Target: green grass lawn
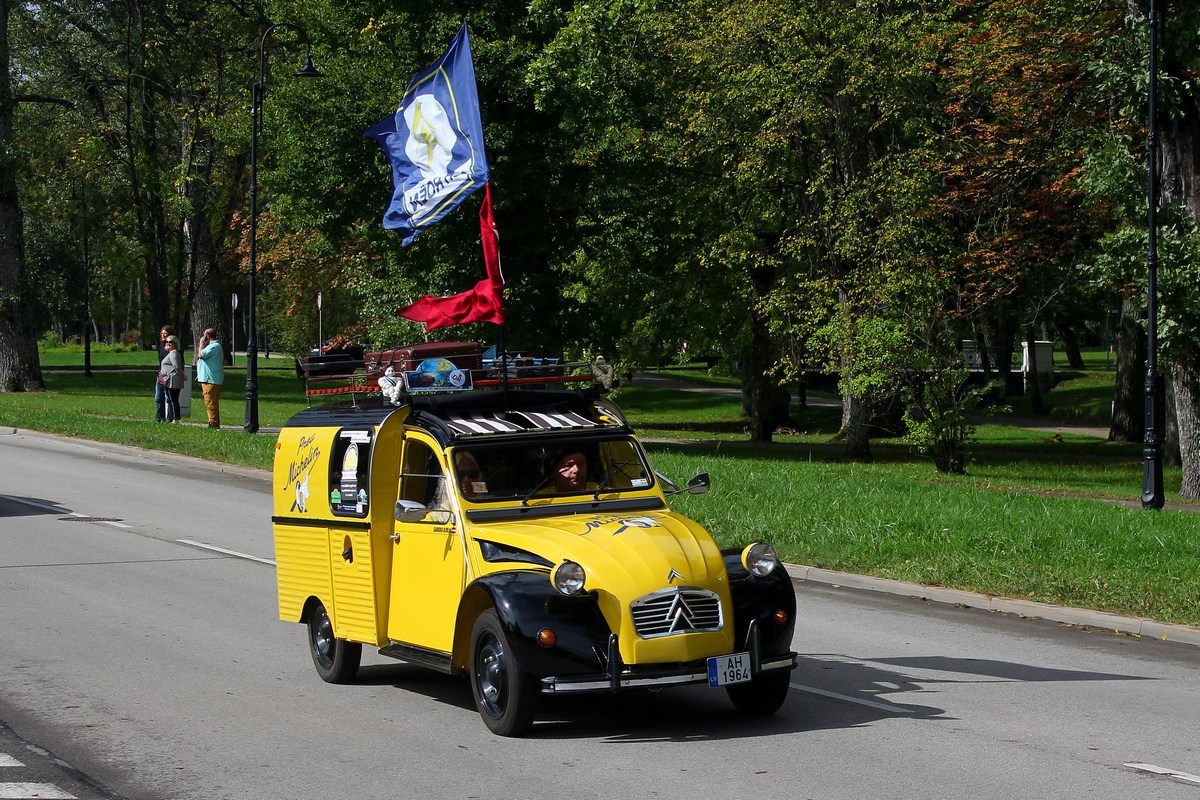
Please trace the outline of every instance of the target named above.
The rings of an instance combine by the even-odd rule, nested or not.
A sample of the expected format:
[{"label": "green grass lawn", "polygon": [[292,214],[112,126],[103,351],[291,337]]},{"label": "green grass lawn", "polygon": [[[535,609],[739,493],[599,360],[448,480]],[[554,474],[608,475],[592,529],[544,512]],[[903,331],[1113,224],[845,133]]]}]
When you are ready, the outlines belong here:
[{"label": "green grass lawn", "polygon": [[[1067,434],[1061,437],[1012,425],[980,424],[966,476],[940,475],[905,443],[894,439],[872,440],[872,463],[846,462],[841,444],[832,439],[840,419],[836,409],[812,407],[796,414],[797,428],[768,445],[748,443],[738,398],[635,385],[615,392],[615,398],[641,433],[658,470],[680,482],[698,472],[709,472],[715,486],[710,494],[672,498],[673,507],[705,524],[722,544],[731,545],[762,538],[773,542],[784,559],[796,563],[1148,617],[1170,622],[1200,624],[1200,516],[1185,512],[1146,512],[1096,500],[1096,496],[1134,500],[1141,494],[1141,445]],[[0,394],[0,424],[193,455],[215,461],[269,469],[274,449],[273,437],[153,423],[154,354],[124,354],[106,366],[143,366],[141,370],[97,370],[91,379],[76,371],[46,373],[46,393]],[[260,369],[260,424],[277,427],[306,405],[302,386],[289,367]],[[1064,408],[1102,405],[1103,383],[1092,384],[1090,371],[1046,394]],[[240,426],[245,409],[244,370],[230,369],[222,398],[222,421]],[[1180,471],[1166,469],[1167,500],[1174,500]],[[193,423],[204,419],[198,390],[193,401]]]}]

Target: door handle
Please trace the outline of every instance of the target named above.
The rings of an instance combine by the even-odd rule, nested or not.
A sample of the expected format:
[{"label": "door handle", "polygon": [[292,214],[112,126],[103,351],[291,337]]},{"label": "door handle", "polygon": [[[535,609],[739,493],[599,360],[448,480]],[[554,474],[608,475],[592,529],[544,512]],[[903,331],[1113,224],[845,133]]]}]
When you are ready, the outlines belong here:
[{"label": "door handle", "polygon": [[395,533],[391,535],[390,534],[389,539],[394,542],[398,542],[400,540],[401,536],[399,533]]}]

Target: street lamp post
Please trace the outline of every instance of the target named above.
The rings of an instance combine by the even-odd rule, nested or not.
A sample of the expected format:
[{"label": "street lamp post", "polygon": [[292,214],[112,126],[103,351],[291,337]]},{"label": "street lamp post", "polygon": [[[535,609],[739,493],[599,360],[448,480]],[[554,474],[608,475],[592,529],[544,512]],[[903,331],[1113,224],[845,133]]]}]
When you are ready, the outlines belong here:
[{"label": "street lamp post", "polygon": [[256,433],[259,428],[257,371],[257,338],[256,301],[258,184],[257,179],[257,150],[263,100],[265,96],[265,62],[266,44],[273,31],[285,27],[295,30],[306,47],[306,59],[303,67],[293,74],[298,77],[321,77],[321,73],[314,68],[311,59],[311,46],[303,29],[293,23],[278,23],[268,26],[260,40],[258,81],[252,88],[252,135],[251,139],[249,276],[248,291],[247,322],[246,408],[244,430],[249,433]]},{"label": "street lamp post", "polygon": [[1144,509],[1162,509],[1165,501],[1163,479],[1162,447],[1164,397],[1163,379],[1157,368],[1157,220],[1156,213],[1159,197],[1157,117],[1158,49],[1159,18],[1157,0],[1150,0],[1149,13],[1149,26],[1148,153],[1149,177],[1148,201],[1147,356],[1147,366],[1144,389],[1145,393],[1144,471],[1141,503]]}]

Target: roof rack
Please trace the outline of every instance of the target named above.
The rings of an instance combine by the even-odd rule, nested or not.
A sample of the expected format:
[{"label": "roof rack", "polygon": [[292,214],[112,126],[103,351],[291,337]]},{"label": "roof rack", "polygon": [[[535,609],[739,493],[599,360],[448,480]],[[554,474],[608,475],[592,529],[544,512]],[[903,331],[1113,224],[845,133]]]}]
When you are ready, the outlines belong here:
[{"label": "roof rack", "polygon": [[383,395],[399,406],[399,397],[410,394],[452,393],[482,389],[551,389],[570,383],[593,383],[593,376],[589,363],[563,361],[557,358],[535,357],[520,351],[506,351],[501,355],[495,345],[486,348],[475,342],[428,343],[366,353],[361,365],[355,361],[345,361],[348,372],[329,375],[329,365],[297,361],[297,373],[305,383],[306,398],[310,407],[314,397],[350,394],[353,401],[358,394]]}]

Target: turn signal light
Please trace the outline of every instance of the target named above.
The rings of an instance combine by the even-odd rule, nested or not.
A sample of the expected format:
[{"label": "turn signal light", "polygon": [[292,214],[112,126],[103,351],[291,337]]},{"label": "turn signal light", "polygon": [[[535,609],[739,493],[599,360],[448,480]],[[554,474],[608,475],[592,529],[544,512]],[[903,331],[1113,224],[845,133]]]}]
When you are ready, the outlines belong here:
[{"label": "turn signal light", "polygon": [[788,620],[788,616],[787,612],[781,609],[777,609],[773,615],[774,622],[778,625],[784,625]]},{"label": "turn signal light", "polygon": [[554,631],[550,629],[540,629],[537,634],[537,639],[540,644],[545,647],[552,647],[556,642],[556,635]]}]

